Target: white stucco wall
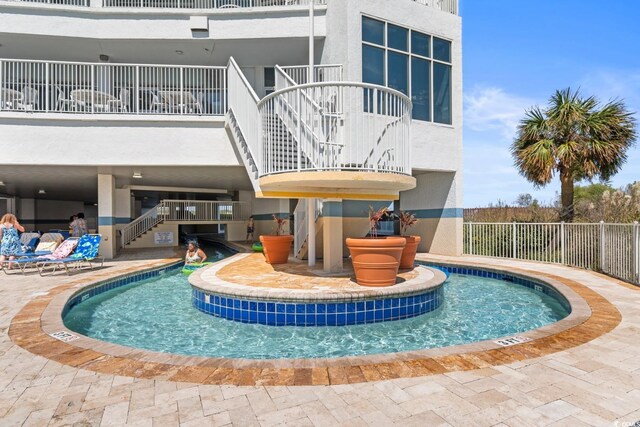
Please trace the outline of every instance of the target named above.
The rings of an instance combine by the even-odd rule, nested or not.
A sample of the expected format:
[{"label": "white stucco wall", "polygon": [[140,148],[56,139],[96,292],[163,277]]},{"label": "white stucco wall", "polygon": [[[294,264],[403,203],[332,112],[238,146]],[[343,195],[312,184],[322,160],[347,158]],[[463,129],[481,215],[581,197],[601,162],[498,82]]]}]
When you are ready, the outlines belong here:
[{"label": "white stucco wall", "polygon": [[20,150],[7,150],[0,163],[5,164],[89,165],[189,166],[242,166],[221,121],[174,121],[158,116],[152,119],[133,121],[130,116],[122,121],[106,118],[98,120],[80,117],[64,120],[55,117],[51,119],[35,119],[26,115],[24,119],[8,119],[0,115],[0,146],[11,146],[20,140]]},{"label": "white stucco wall", "polygon": [[[0,7],[0,18],[3,33],[71,37],[89,37],[97,39],[160,40],[193,39],[190,21],[191,16],[207,16],[209,31],[208,38],[218,40],[260,39],[267,38],[305,38],[308,34],[307,8],[290,8],[230,9],[213,11],[197,10],[168,11],[141,9],[116,10],[109,8],[48,8],[42,4],[30,4],[2,3]],[[317,34],[322,37],[325,33],[324,8],[319,7],[316,23]]]}]

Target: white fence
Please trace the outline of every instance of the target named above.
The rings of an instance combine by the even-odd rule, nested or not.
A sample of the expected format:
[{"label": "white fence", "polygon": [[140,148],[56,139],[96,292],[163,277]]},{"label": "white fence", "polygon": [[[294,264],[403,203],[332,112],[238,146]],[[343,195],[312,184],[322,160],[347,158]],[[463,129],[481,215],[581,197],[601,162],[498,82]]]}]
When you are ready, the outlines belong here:
[{"label": "white fence", "polygon": [[160,223],[167,221],[173,221],[191,223],[198,222],[202,223],[217,222],[246,221],[250,215],[250,208],[245,202],[223,201],[195,201],[173,200],[163,200],[156,206],[124,227],[121,231],[122,235],[121,245],[124,247]]},{"label": "white fence", "polygon": [[279,173],[310,170],[321,171],[347,170],[411,174],[410,153],[411,100],[401,93],[384,87],[362,83],[340,82],[318,83],[297,86],[290,78],[277,73],[276,84],[286,86],[265,97],[258,105],[263,128],[259,170],[261,176]]},{"label": "white fence", "polygon": [[640,226],[637,222],[632,224],[614,224],[598,223],[592,224],[570,223],[542,223],[538,224],[518,223],[464,223],[464,254],[563,264],[602,272],[629,282],[640,285]]},{"label": "white fence", "polygon": [[0,63],[0,110],[59,113],[110,114],[162,114],[185,115],[224,115],[227,110],[227,78],[226,67],[212,67],[87,63],[8,60],[2,59]]}]

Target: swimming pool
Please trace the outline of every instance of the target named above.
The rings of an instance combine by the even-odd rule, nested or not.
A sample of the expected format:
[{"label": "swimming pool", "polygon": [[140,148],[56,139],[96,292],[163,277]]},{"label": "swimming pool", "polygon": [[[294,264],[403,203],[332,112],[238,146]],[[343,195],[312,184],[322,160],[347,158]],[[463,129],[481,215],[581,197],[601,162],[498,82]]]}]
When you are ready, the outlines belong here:
[{"label": "swimming pool", "polygon": [[373,324],[331,327],[279,327],[239,323],[210,316],[197,310],[191,303],[192,291],[187,279],[177,271],[167,269],[164,274],[120,286],[91,296],[66,311],[64,322],[69,329],[90,337],[121,345],[168,353],[214,357],[260,359],[323,358],[389,353],[450,346],[498,338],[524,332],[556,322],[566,317],[569,312],[566,301],[550,287],[507,277],[502,281],[486,271],[466,269],[455,269],[444,286],[444,302],[436,311],[413,318]]}]

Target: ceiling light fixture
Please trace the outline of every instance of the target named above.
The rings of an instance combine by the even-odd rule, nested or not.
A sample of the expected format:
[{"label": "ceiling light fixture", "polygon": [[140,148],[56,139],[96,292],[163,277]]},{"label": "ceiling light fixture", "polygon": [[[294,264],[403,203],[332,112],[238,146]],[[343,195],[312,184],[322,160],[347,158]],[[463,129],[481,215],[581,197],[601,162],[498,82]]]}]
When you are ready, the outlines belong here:
[{"label": "ceiling light fixture", "polygon": [[140,172],[134,172],[132,176],[132,178],[137,179],[142,179],[143,177],[142,173]]},{"label": "ceiling light fixture", "polygon": [[5,186],[5,185],[4,181],[0,181],[0,186]]},{"label": "ceiling light fixture", "polygon": [[38,194],[44,195],[45,193],[46,195],[46,191],[44,189],[40,189],[38,192]]},{"label": "ceiling light fixture", "polygon": [[181,50],[176,50],[175,53],[179,55],[182,55],[184,52]]}]

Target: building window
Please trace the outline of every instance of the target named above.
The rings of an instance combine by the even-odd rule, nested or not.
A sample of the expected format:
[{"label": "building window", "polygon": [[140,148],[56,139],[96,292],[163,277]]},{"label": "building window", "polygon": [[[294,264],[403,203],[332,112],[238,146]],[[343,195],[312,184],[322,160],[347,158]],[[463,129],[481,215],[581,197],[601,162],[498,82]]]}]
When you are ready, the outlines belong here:
[{"label": "building window", "polygon": [[362,36],[363,82],[386,86],[397,90],[409,96],[413,103],[413,118],[417,120],[430,121],[445,124],[452,124],[452,87],[451,41],[436,37],[379,20],[363,16],[362,21]]}]

